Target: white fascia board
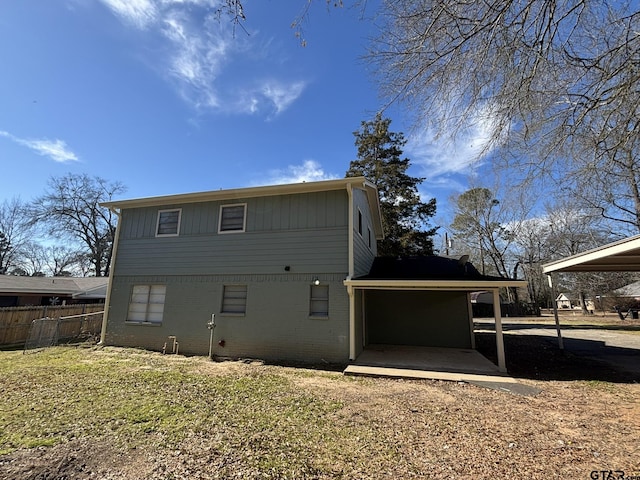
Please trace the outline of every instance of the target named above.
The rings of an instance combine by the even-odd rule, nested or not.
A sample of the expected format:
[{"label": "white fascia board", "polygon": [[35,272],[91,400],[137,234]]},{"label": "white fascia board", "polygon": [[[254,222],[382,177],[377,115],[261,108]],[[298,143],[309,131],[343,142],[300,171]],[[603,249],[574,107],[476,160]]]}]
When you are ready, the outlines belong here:
[{"label": "white fascia board", "polygon": [[346,189],[348,184],[358,188],[362,188],[369,183],[364,177],[350,177],[341,179],[312,182],[306,182],[291,184],[263,186],[191,193],[115,201],[99,203],[101,206],[109,208],[133,208],[191,203],[240,199],[270,196],[327,191]]},{"label": "white fascia board", "polygon": [[344,285],[360,289],[410,290],[408,289],[425,290],[444,290],[473,291],[494,289],[504,287],[527,287],[527,282],[523,280],[506,280],[488,281],[484,280],[345,280]]},{"label": "white fascia board", "polygon": [[612,271],[637,271],[640,267],[640,261],[638,261],[640,252],[640,235],[638,235],[575,255],[556,261],[548,263],[543,265],[543,273],[548,274],[553,272],[568,271],[607,271],[608,268]]}]

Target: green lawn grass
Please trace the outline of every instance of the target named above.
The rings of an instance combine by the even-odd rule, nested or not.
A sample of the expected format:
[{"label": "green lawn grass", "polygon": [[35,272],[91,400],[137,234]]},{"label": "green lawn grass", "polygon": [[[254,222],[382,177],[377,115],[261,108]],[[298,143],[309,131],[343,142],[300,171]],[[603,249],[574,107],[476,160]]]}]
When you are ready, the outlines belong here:
[{"label": "green lawn grass", "polygon": [[[297,389],[289,377],[272,373],[268,369],[250,374],[209,374],[203,373],[204,358],[186,358],[119,349],[118,353],[101,350],[55,347],[36,353],[0,352],[0,384],[3,390],[0,414],[0,453],[8,453],[16,449],[53,445],[80,437],[108,437],[112,441],[131,447],[152,441],[171,448],[185,438],[215,431],[214,446],[220,450],[240,452],[247,446],[253,454],[249,461],[262,471],[304,471],[310,458],[338,455],[354,432],[333,428],[330,415],[343,407],[340,402],[310,395],[308,391]],[[363,438],[372,433],[363,427],[356,437]],[[354,381],[335,374],[335,382]]]},{"label": "green lawn grass", "polygon": [[[94,348],[57,347],[23,355],[21,351],[0,351],[0,478],[13,478],[104,478],[107,473],[129,479],[226,478],[287,479],[436,478],[506,478],[519,475],[528,478],[586,478],[592,469],[611,465],[633,471],[636,447],[628,438],[638,438],[638,384],[606,381],[599,370],[587,366],[576,379],[536,381],[542,392],[533,398],[456,382],[395,380],[346,377],[336,372],[239,362],[214,363],[203,357],[185,357],[116,347]],[[538,359],[549,357],[534,349],[527,351]],[[554,368],[559,357],[551,357]]]}]

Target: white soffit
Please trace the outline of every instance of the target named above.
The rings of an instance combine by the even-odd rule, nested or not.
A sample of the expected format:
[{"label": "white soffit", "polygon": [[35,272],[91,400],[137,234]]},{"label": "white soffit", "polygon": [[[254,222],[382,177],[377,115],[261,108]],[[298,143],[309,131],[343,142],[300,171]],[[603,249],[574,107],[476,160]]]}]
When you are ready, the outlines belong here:
[{"label": "white soffit", "polygon": [[622,272],[627,271],[640,271],[640,235],[638,235],[594,249],[556,261],[548,263],[543,265],[543,273],[562,272],[597,272],[618,271]]},{"label": "white soffit", "polygon": [[344,284],[355,288],[364,289],[377,289],[394,290],[392,289],[407,290],[413,289],[420,290],[431,290],[470,291],[487,290],[505,287],[525,287],[528,283],[523,280],[515,280],[509,279],[493,281],[487,280],[382,280],[364,279],[362,280],[345,280]]}]

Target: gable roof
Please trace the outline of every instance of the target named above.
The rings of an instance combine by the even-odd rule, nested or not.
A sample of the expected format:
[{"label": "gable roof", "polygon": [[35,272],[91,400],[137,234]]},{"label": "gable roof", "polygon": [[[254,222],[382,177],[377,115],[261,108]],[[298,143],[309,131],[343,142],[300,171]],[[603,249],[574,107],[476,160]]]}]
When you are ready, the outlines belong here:
[{"label": "gable roof", "polygon": [[613,293],[618,296],[631,297],[640,297],[640,281],[635,282],[622,287],[614,291]]},{"label": "gable roof", "polygon": [[552,262],[543,265],[543,273],[548,274],[554,272],[584,272],[595,271],[599,272],[614,271],[640,271],[640,235],[637,235],[593,249],[589,250],[585,252]]},{"label": "gable roof", "polygon": [[148,207],[215,201],[235,200],[260,197],[297,194],[339,190],[348,190],[352,188],[357,188],[365,191],[373,219],[374,235],[378,238],[383,238],[383,233],[378,192],[376,186],[364,177],[348,177],[342,179],[251,187],[169,195],[104,202],[99,205],[111,209],[122,209]]},{"label": "gable roof", "polygon": [[107,277],[34,277],[7,275],[0,275],[0,294],[25,295],[65,295],[72,296],[75,294],[85,294],[84,298],[104,298],[108,281]]}]

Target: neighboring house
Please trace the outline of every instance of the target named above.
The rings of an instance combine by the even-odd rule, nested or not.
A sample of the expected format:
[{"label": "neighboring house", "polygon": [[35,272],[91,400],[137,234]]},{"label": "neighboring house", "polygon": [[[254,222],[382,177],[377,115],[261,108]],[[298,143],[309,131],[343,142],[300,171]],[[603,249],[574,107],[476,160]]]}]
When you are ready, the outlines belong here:
[{"label": "neighboring house", "polygon": [[108,279],[103,277],[33,277],[6,275],[0,275],[0,307],[21,306],[58,305],[80,303],[96,303],[105,301]]},{"label": "neighboring house", "polygon": [[514,283],[480,276],[470,264],[440,257],[425,259],[376,259],[376,240],[383,237],[377,188],[362,177],[335,180],[185,194],[109,202],[102,204],[119,215],[102,343],[161,350],[171,335],[177,337],[180,353],[208,354],[210,335],[207,325],[214,313],[213,356],[235,358],[244,357],[286,361],[344,363],[355,358],[368,344],[387,343],[469,348],[474,346],[469,292],[481,289],[491,290]]},{"label": "neighboring house", "polygon": [[618,289],[612,292],[615,297],[620,297],[634,301],[640,302],[640,281],[632,283]]},{"label": "neighboring house", "polygon": [[[561,292],[556,299],[556,305],[559,310],[565,310],[569,309],[582,310],[581,301],[578,299],[572,302],[568,296]],[[595,310],[595,304],[593,300],[589,298],[584,298],[584,306],[587,311],[593,313]]]},{"label": "neighboring house", "polygon": [[560,293],[556,299],[557,308],[560,309],[571,309],[572,305],[570,300],[564,293]]}]

